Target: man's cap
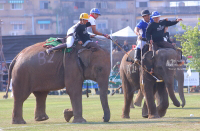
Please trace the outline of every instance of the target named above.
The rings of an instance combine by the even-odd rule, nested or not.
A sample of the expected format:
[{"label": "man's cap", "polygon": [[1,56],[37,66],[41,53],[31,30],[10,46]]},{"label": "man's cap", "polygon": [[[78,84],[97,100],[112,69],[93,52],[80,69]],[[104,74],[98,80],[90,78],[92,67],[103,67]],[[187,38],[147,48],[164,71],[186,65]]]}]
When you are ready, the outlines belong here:
[{"label": "man's cap", "polygon": [[143,10],[141,13],[142,16],[149,15],[150,15],[150,14],[149,10]]},{"label": "man's cap", "polygon": [[161,16],[159,12],[155,11],[153,12],[152,13],[152,18],[159,17]]}]

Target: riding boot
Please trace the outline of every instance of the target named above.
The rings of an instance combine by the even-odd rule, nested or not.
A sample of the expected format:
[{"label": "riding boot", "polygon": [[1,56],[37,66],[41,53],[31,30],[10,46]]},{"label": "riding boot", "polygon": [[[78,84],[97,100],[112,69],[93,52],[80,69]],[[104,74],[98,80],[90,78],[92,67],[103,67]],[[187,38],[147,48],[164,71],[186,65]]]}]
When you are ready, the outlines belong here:
[{"label": "riding boot", "polygon": [[141,49],[137,48],[135,51],[135,55],[133,56],[135,56],[134,60],[135,62],[139,62],[141,59]]},{"label": "riding boot", "polygon": [[59,50],[65,48],[67,48],[67,44],[60,44],[54,47],[52,47],[48,49],[46,49],[46,51],[48,55],[54,50]]}]

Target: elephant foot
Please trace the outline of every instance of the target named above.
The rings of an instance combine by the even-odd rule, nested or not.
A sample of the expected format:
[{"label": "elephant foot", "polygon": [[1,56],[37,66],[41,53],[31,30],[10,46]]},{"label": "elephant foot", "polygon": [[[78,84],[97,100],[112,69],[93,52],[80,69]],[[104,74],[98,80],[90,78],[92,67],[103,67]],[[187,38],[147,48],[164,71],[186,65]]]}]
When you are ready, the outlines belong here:
[{"label": "elephant foot", "polygon": [[134,105],[131,105],[130,108],[135,108]]},{"label": "elephant foot", "polygon": [[88,122],[83,118],[73,118],[75,119],[71,122],[74,123],[83,123]]},{"label": "elephant foot", "polygon": [[102,122],[109,122],[110,118],[110,115],[106,115],[108,116],[103,116],[102,120],[104,121]]},{"label": "elephant foot", "polygon": [[135,102],[134,105],[140,107],[141,107],[141,103],[139,103]]},{"label": "elephant foot", "polygon": [[13,117],[12,124],[26,124],[26,123],[23,118],[19,119],[14,119]]},{"label": "elephant foot", "polygon": [[148,118],[148,111],[144,109],[142,109],[142,117],[144,118]]},{"label": "elephant foot", "polygon": [[122,114],[121,118],[130,119],[130,116],[128,115]]},{"label": "elephant foot", "polygon": [[73,116],[73,110],[71,109],[65,109],[64,112],[64,117],[67,122],[71,121],[70,120]]},{"label": "elephant foot", "polygon": [[165,116],[167,110],[161,110],[163,111],[158,111],[159,116],[161,117]]},{"label": "elephant foot", "polygon": [[148,115],[142,115],[143,118],[148,118]]},{"label": "elephant foot", "polygon": [[159,118],[161,117],[157,114],[158,115],[148,115],[148,119],[154,119]]},{"label": "elephant foot", "polygon": [[49,119],[49,117],[45,114],[43,115],[38,116],[36,115],[35,117],[35,121],[44,121]]}]

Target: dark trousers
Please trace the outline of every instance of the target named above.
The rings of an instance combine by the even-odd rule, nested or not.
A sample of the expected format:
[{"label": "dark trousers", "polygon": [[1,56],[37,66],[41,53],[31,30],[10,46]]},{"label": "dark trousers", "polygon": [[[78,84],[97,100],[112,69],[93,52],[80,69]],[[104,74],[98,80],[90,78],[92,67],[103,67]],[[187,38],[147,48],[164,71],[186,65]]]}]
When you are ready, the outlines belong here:
[{"label": "dark trousers", "polygon": [[153,43],[153,47],[154,51],[156,51],[160,48],[171,48],[175,50],[177,49],[173,46],[173,45],[168,42],[164,41],[160,42],[155,42]]},{"label": "dark trousers", "polygon": [[[166,41],[161,41],[163,42],[154,42],[153,44],[153,48],[154,52],[158,50],[160,48],[171,48],[175,50],[176,50],[177,53],[179,53],[179,51],[177,51],[175,47],[173,45]],[[178,60],[181,60],[182,58],[182,53],[180,50],[180,56],[178,56]],[[153,54],[154,56],[154,53]],[[180,58],[179,59],[179,57],[180,57]]]}]

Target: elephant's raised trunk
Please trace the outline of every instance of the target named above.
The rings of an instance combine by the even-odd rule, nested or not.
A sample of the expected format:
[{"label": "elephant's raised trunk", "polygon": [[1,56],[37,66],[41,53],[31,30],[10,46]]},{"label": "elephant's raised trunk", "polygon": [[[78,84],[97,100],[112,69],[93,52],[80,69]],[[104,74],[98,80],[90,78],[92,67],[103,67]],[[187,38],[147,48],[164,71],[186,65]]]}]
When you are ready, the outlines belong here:
[{"label": "elephant's raised trunk", "polygon": [[175,106],[180,107],[180,103],[177,99],[174,93],[173,86],[174,88],[173,83],[175,82],[170,83],[168,82],[167,81],[166,86],[168,90],[169,95],[172,101]]},{"label": "elephant's raised trunk", "polygon": [[98,82],[98,83],[100,87],[100,98],[102,106],[102,107],[104,111],[103,121],[105,122],[109,122],[110,118],[110,109],[109,108],[107,95],[108,91],[108,80],[107,82],[105,81],[101,81],[103,82]]}]

